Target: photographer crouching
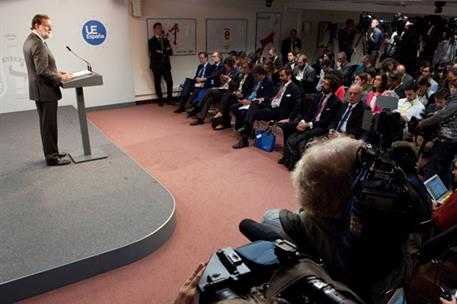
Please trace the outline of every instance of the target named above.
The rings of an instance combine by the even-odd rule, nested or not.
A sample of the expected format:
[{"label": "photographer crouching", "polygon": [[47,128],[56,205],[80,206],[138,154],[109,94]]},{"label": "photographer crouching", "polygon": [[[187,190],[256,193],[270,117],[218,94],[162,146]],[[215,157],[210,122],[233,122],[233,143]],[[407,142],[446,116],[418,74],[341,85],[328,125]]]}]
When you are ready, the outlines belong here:
[{"label": "photographer crouching", "polygon": [[[434,143],[427,163],[424,168],[424,179],[428,179],[437,173],[448,188],[451,186],[452,180],[451,169],[452,161],[457,152],[457,95],[454,90],[451,90],[451,95],[447,104],[443,109],[436,112],[430,117],[421,121],[417,124],[417,128],[420,130],[441,124],[441,128],[437,139]],[[453,88],[457,87],[457,67],[452,67],[448,73],[448,81]]]}]

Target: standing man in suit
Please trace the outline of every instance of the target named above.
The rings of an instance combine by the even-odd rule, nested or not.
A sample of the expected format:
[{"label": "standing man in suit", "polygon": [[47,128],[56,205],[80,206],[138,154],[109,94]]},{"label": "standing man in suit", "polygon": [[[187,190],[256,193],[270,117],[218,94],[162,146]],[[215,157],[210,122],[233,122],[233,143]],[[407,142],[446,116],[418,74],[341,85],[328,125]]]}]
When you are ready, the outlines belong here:
[{"label": "standing man in suit", "polygon": [[57,142],[58,142],[57,117],[57,102],[62,97],[59,86],[61,81],[70,80],[73,78],[71,74],[57,70],[56,63],[54,58],[45,41],[52,36],[52,24],[50,18],[46,15],[35,15],[32,20],[31,29],[32,31],[25,41],[23,47],[23,51],[28,73],[30,99],[35,101],[39,117],[42,142],[45,159],[48,166],[56,166],[69,164],[71,160],[64,158],[67,153],[59,153]]},{"label": "standing man in suit", "polygon": [[294,53],[295,49],[301,49],[302,47],[302,43],[301,39],[297,38],[297,30],[293,28],[290,32],[290,37],[283,40],[282,44],[281,45],[281,53],[283,62],[287,62],[287,54],[290,52]]},{"label": "standing man in suit", "polygon": [[159,106],[163,106],[163,97],[161,87],[161,78],[163,77],[166,83],[167,87],[167,103],[172,104],[172,96],[173,82],[171,72],[171,67],[170,60],[169,56],[173,55],[173,52],[170,46],[170,44],[167,38],[163,37],[162,23],[155,23],[153,27],[154,31],[154,36],[148,41],[148,45],[150,60],[150,69],[152,70],[154,78],[154,82],[156,94],[159,100],[158,103]]}]

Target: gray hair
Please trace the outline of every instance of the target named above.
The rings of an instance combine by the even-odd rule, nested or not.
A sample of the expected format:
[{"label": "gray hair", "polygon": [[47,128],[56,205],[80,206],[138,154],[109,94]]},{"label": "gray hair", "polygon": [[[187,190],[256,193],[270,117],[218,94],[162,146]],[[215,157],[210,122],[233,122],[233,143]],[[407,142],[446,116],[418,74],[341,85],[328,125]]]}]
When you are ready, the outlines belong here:
[{"label": "gray hair", "polygon": [[348,137],[342,136],[334,139],[317,143],[309,148],[297,164],[295,169],[292,173],[292,180],[300,204],[303,209],[313,215],[329,218],[339,218],[343,215],[344,205],[350,197],[355,170],[356,165],[357,151],[364,145],[362,141]]},{"label": "gray hair", "polygon": [[394,91],[392,90],[388,90],[386,91],[381,95],[383,96],[387,96],[399,98],[398,94]]}]

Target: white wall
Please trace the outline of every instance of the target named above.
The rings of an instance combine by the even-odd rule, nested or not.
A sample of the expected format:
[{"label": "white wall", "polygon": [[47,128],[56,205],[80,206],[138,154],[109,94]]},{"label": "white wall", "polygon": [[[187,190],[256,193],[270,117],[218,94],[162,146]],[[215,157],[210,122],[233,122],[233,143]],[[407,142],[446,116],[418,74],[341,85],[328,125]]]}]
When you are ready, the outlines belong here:
[{"label": "white wall", "polygon": [[[22,44],[30,32],[29,28],[33,16],[37,13],[44,13],[50,16],[54,26],[54,35],[47,42],[55,57],[59,69],[71,71],[77,71],[85,68],[85,64],[76,58],[66,50],[65,46],[69,45],[73,50],[91,62],[94,70],[104,76],[104,86],[85,88],[86,107],[134,101],[134,95],[131,64],[131,50],[128,40],[129,35],[128,16],[128,0],[100,0],[96,1],[84,0],[75,1],[65,0],[44,0],[40,1],[24,0],[1,0],[0,5],[0,16],[2,21],[0,27],[0,113],[32,109],[36,107],[33,102],[28,100],[28,88],[25,65],[22,52]],[[90,19],[95,19],[101,21],[107,29],[107,37],[104,43],[98,46],[91,46],[84,41],[82,35],[83,24]],[[63,90],[63,98],[59,105],[76,104],[74,90]]]}]

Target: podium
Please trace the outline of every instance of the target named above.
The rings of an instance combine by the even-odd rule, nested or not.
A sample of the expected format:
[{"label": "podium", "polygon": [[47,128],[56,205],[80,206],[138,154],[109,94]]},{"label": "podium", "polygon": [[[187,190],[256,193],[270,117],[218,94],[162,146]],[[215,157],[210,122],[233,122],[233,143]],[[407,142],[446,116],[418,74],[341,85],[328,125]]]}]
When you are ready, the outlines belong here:
[{"label": "podium", "polygon": [[68,81],[62,81],[61,84],[62,88],[66,89],[69,88],[75,88],[77,101],[77,105],[79,116],[80,125],[83,148],[83,154],[80,154],[80,152],[73,153],[69,153],[71,158],[74,163],[78,163],[91,161],[101,159],[107,158],[107,155],[103,153],[97,149],[91,150],[88,128],[87,121],[85,104],[84,97],[83,87],[96,86],[103,85],[103,77],[99,74],[92,72],[90,74],[78,77]]}]

